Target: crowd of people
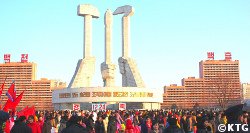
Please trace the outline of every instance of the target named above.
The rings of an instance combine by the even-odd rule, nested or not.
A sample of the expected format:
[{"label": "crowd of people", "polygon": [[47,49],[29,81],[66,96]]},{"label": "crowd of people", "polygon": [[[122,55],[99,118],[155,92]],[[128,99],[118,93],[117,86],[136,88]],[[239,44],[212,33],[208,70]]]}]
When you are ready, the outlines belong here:
[{"label": "crowd of people", "polygon": [[121,110],[93,111],[71,111],[67,110],[63,111],[55,111],[51,112],[45,111],[36,111],[36,115],[31,115],[26,118],[26,116],[21,116],[17,118],[14,113],[11,113],[10,121],[15,118],[14,124],[9,124],[8,128],[3,122],[0,129],[0,133],[2,128],[2,132],[11,133],[215,133],[219,132],[217,128],[220,124],[236,123],[243,124],[249,124],[249,118],[248,113],[240,110],[240,112],[236,106],[234,109],[227,111],[198,110],[131,110],[127,110],[119,111]]}]

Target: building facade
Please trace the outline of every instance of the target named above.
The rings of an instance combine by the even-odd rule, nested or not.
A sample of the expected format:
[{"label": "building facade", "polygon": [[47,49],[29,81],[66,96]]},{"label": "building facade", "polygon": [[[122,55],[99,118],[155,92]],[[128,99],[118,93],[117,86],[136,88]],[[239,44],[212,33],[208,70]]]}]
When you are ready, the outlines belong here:
[{"label": "building facade", "polygon": [[[10,85],[14,80],[15,84],[15,87],[17,95],[18,96],[22,91],[26,90],[23,96],[21,101],[17,107],[17,111],[27,106],[34,106],[38,110],[51,110],[53,109],[52,100],[52,89],[55,88],[61,88],[58,85],[57,81],[45,79],[45,78],[40,80],[36,80],[36,71],[37,65],[36,63],[26,62],[7,62],[0,64],[0,80],[2,84],[6,78],[5,86],[1,98],[1,105],[4,106],[5,102],[7,99],[6,93]],[[67,85],[65,84],[64,86],[61,82],[63,88]]]},{"label": "building facade", "polygon": [[171,105],[176,104],[180,108],[198,108],[196,107],[209,108],[217,107],[220,108],[225,108],[228,106],[237,104],[241,103],[242,97],[242,91],[240,83],[239,66],[239,60],[233,60],[230,58],[226,58],[223,60],[206,60],[200,61],[199,65],[200,71],[200,77],[198,78],[191,77],[182,79],[182,86],[164,86],[164,97],[163,101],[162,108],[171,108]]},{"label": "building facade", "polygon": [[250,100],[250,83],[244,83],[242,84],[243,96],[243,101],[245,101]]},{"label": "building facade", "polygon": [[[239,61],[237,60],[207,60],[205,61],[201,61],[200,64],[200,78],[204,79],[204,92],[208,95],[205,97],[209,97],[209,102],[210,106],[216,106],[219,101],[220,106],[222,106],[233,105],[241,102],[242,96],[242,92],[240,80],[239,67]],[[222,104],[227,104],[225,105]]]},{"label": "building facade", "polygon": [[164,107],[170,108],[174,108],[174,106],[177,106],[176,102],[177,104],[178,102],[178,107],[182,108],[186,108],[187,100],[186,102],[187,98],[187,92],[184,86],[177,86],[177,84],[171,84],[170,86],[166,86],[164,87],[163,102],[161,105],[162,109]]}]

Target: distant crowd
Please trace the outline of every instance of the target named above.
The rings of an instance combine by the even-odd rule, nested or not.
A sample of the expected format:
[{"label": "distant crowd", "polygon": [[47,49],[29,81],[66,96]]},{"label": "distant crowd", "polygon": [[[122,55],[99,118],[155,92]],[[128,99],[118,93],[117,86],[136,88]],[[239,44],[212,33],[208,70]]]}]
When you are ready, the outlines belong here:
[{"label": "distant crowd", "polygon": [[[118,110],[110,111],[112,110],[102,111],[67,111],[55,111],[51,112],[47,111],[36,111],[34,115],[24,116],[24,115],[17,117],[16,113],[10,112],[10,118],[6,121],[1,121],[0,133],[219,133],[218,127],[221,123],[226,125],[230,123],[249,124],[249,117],[248,112],[241,110],[241,107],[235,107],[224,111],[200,110],[124,110],[122,111]],[[240,129],[239,133],[244,133],[247,131]]]}]

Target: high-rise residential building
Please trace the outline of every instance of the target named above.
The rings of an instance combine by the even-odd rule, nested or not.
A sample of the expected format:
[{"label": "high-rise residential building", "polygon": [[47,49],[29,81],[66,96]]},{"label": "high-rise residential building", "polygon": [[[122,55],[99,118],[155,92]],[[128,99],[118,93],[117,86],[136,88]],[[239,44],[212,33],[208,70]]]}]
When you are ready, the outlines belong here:
[{"label": "high-rise residential building", "polygon": [[[240,83],[239,70],[239,60],[231,60],[231,53],[227,52],[226,51],[224,60],[214,60],[214,54],[208,53],[208,55],[213,55],[212,57],[208,56],[209,59],[200,61],[199,65],[200,71],[200,78],[196,78],[192,77],[182,79],[182,86],[174,87],[169,86],[165,86],[164,96],[164,103],[162,104],[162,108],[166,107],[170,109],[170,105],[174,103],[181,108],[186,108],[201,107],[205,108],[218,107],[224,108],[228,106],[240,103],[242,96],[242,92]],[[183,101],[179,101],[179,99],[184,99],[182,98],[186,98],[186,103],[183,103]],[[177,88],[181,88],[182,92]]]},{"label": "high-rise residential building", "polygon": [[[60,83],[56,83],[59,81],[49,80],[44,78],[40,80],[36,80],[36,71],[37,67],[36,63],[31,62],[27,62],[21,61],[23,62],[9,62],[1,63],[0,66],[0,80],[2,84],[7,77],[3,93],[1,97],[1,105],[4,106],[5,102],[7,99],[6,93],[10,85],[14,80],[15,84],[15,87],[17,95],[18,96],[21,92],[25,90],[23,97],[21,101],[17,107],[18,110],[23,108],[27,106],[32,106],[34,105],[37,110],[51,110],[53,109],[52,100],[52,89],[54,88],[58,89],[59,88],[65,88],[66,84],[62,82]],[[61,84],[61,86],[58,85]]]},{"label": "high-rise residential building", "polygon": [[207,60],[205,61],[201,61],[200,64],[200,78],[204,79],[204,86],[205,92],[209,98],[209,103],[212,107],[213,106],[217,104],[219,99],[220,104],[224,104],[222,103],[227,101],[230,102],[225,104],[234,104],[239,103],[241,102],[242,94],[240,79],[239,68],[239,61],[237,60]]},{"label": "high-rise residential building", "polygon": [[243,100],[246,101],[246,100],[250,100],[250,84],[248,83],[244,83],[242,84],[243,96]]},{"label": "high-rise residential building", "polygon": [[167,100],[167,102],[163,102],[161,105],[161,107],[167,107],[174,108],[178,103],[178,107],[182,108],[186,108],[187,106],[187,96],[188,96],[187,94],[184,86],[177,86],[177,84],[172,84],[169,86],[165,86],[164,89],[163,100]]}]

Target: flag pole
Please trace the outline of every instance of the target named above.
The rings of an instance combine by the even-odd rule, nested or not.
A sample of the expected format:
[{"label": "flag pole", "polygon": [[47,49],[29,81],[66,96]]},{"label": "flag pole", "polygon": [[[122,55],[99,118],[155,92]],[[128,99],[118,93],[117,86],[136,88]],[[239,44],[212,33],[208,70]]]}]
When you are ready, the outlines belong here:
[{"label": "flag pole", "polygon": [[0,93],[1,91],[0,96],[1,100],[0,101],[0,109],[2,109],[2,100],[3,102],[2,93],[3,89],[4,91],[4,87],[7,77],[8,76],[6,76],[2,85],[1,88]]}]

